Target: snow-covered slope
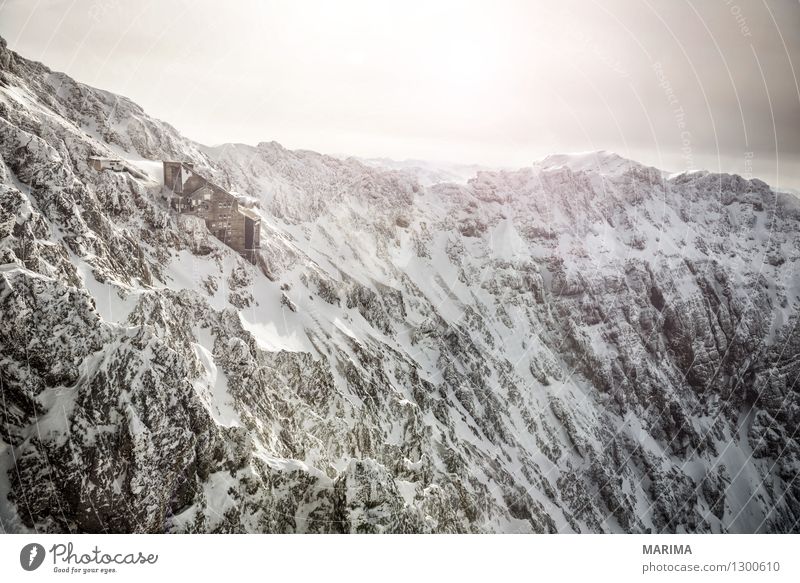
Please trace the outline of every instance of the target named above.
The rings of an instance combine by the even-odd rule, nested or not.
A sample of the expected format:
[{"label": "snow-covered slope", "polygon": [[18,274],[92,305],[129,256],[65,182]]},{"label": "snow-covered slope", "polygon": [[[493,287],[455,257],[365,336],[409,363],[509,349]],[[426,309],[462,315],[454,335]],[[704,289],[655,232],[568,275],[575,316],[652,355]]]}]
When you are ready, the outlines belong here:
[{"label": "snow-covered slope", "polygon": [[[701,172],[673,177],[609,153],[551,157],[519,171],[481,171],[466,184],[423,185],[414,174],[267,144],[206,147],[193,143],[123,98],[81,85],[0,47],[0,369],[0,524],[5,531],[104,532],[797,532],[800,513],[798,427],[800,203],[758,181]],[[192,219],[174,215],[160,202],[157,161],[189,159],[219,183],[253,200],[263,219],[261,267],[249,265]],[[86,156],[121,156],[151,177],[90,170]]]},{"label": "snow-covered slope", "polygon": [[475,164],[462,164],[442,162],[433,162],[422,160],[409,159],[400,161],[387,158],[359,158],[358,160],[369,167],[390,170],[397,170],[409,174],[418,180],[422,185],[427,186],[446,182],[462,184],[466,184],[470,179],[475,177],[479,171],[491,170],[492,168]]}]

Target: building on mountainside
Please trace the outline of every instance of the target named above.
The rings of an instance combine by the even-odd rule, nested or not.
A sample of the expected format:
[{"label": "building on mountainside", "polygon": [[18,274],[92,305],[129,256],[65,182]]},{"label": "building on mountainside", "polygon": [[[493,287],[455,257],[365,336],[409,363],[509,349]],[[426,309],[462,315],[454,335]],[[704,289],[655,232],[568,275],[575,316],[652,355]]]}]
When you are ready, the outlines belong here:
[{"label": "building on mountainside", "polygon": [[96,171],[101,172],[106,170],[110,170],[114,172],[126,172],[132,176],[139,179],[146,180],[147,176],[127,163],[120,159],[95,156],[91,156],[87,158],[89,166]]},{"label": "building on mountainside", "polygon": [[115,172],[122,172],[128,169],[126,167],[120,159],[97,157],[92,156],[87,159],[89,164],[95,171],[111,170]]},{"label": "building on mountainside", "polygon": [[252,263],[256,264],[256,253],[260,246],[260,218],[256,212],[241,205],[237,197],[221,187],[212,183],[195,171],[193,163],[174,161],[163,161],[165,196],[173,209],[181,213],[194,215],[204,219],[207,227],[214,236],[235,250]]}]

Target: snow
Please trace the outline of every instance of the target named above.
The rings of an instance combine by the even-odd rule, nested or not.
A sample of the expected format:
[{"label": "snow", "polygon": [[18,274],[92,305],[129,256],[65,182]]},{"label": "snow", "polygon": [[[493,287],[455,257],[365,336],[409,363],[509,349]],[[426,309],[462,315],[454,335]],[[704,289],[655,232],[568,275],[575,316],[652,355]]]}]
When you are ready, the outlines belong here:
[{"label": "snow", "polygon": [[402,496],[404,500],[407,505],[412,506],[414,502],[416,495],[416,490],[417,486],[416,483],[398,479],[394,481],[395,483],[401,496]]},{"label": "snow", "polygon": [[[30,531],[23,523],[18,514],[17,508],[9,502],[8,496],[11,491],[10,475],[12,470],[15,466],[15,455],[11,445],[0,439],[0,534],[13,533],[26,533]],[[23,494],[23,507],[26,502]]]},{"label": "snow", "polygon": [[193,332],[198,342],[193,344],[197,355],[205,370],[205,375],[193,383],[203,403],[216,422],[224,427],[243,426],[241,419],[234,405],[234,400],[228,391],[228,381],[224,372],[217,367],[213,354],[213,339],[208,329],[194,327]]},{"label": "snow", "polygon": [[[356,158],[369,167],[405,172],[413,176],[424,186],[428,186],[443,183],[466,184],[481,171],[494,169],[489,167],[476,164],[462,164],[450,162],[438,162],[434,161],[409,159],[400,161],[387,158]],[[342,156],[343,160],[350,157]]]},{"label": "snow", "polygon": [[161,160],[151,160],[133,157],[124,158],[130,165],[139,170],[153,183],[160,184],[163,182],[163,164]]},{"label": "snow", "polygon": [[82,260],[76,258],[77,270],[86,289],[95,301],[97,313],[105,320],[111,323],[125,323],[144,291],[140,288],[133,288],[110,280],[103,283],[98,282],[93,273],[92,267]]},{"label": "snow", "polygon": [[596,172],[603,176],[619,175],[632,168],[643,167],[639,163],[622,157],[615,153],[603,150],[567,154],[553,154],[546,157],[541,161],[533,165],[544,170],[568,168],[574,172],[589,171]]},{"label": "snow", "polygon": [[[205,507],[215,521],[222,521],[227,510],[236,504],[236,499],[230,495],[229,490],[236,487],[238,483],[238,476],[232,476],[227,470],[211,473],[203,484],[201,500],[205,501]],[[171,523],[174,528],[184,529],[192,525],[200,508],[196,504],[171,517]]]},{"label": "snow", "polygon": [[489,232],[489,238],[488,243],[493,252],[495,257],[507,261],[512,261],[516,259],[526,259],[530,257],[529,246],[527,242],[522,238],[516,228],[512,219],[507,218],[498,222],[496,226]]}]

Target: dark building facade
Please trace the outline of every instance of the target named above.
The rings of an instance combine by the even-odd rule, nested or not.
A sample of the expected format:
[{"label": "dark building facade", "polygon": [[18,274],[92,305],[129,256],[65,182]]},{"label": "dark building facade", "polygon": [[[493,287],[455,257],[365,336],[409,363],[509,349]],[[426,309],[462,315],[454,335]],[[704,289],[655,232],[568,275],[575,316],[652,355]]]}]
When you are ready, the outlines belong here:
[{"label": "dark building facade", "polygon": [[252,263],[256,263],[256,253],[260,246],[260,217],[252,210],[239,204],[237,197],[206,179],[194,170],[193,164],[184,162],[163,161],[164,185],[167,196],[173,209],[181,213],[190,214],[203,218],[209,231],[220,240],[241,254]]}]

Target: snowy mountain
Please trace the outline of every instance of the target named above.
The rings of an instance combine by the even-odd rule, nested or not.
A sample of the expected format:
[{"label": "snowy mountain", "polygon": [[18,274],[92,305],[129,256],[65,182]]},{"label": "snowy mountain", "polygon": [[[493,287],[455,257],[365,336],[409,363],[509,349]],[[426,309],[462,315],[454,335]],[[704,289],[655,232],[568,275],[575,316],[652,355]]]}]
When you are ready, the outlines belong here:
[{"label": "snowy mountain", "polygon": [[440,183],[447,182],[465,184],[471,179],[475,177],[479,171],[497,170],[491,167],[474,164],[462,164],[409,159],[400,161],[387,158],[358,158],[359,161],[370,167],[391,170],[396,170],[407,173],[415,178],[424,186],[430,186]]},{"label": "snowy mountain", "polygon": [[[517,171],[481,171],[467,182],[427,185],[407,171],[284,148],[278,144],[201,146],[122,97],[86,86],[16,54],[0,42],[0,359],[0,524],[6,532],[792,532],[800,530],[799,388],[800,201],[757,180],[703,172],[672,176],[607,152],[552,157]],[[175,214],[161,199],[161,159],[192,161],[198,171],[249,200],[262,218],[261,262],[252,266],[189,216]],[[88,156],[118,157],[143,174],[92,170]]]}]

